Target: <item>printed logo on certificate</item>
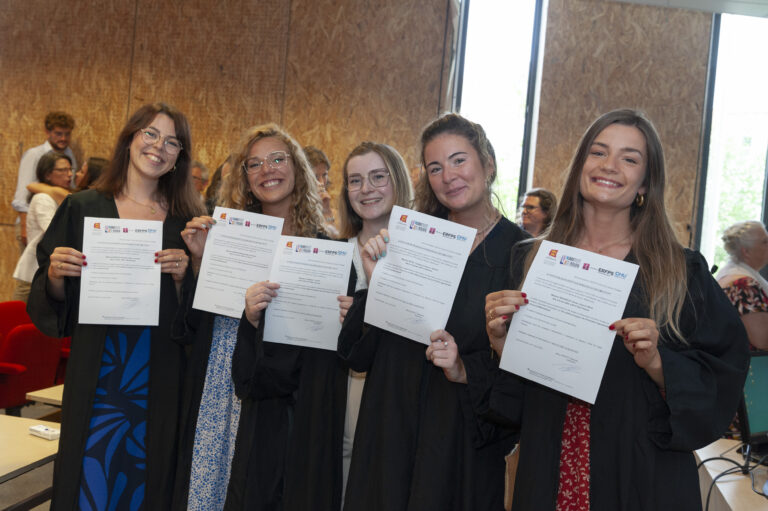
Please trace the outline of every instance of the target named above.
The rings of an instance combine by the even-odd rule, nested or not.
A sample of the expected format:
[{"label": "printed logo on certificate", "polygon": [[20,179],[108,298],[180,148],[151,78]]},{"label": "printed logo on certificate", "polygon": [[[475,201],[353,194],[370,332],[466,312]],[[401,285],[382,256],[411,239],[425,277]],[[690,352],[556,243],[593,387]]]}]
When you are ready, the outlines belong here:
[{"label": "printed logo on certificate", "polygon": [[637,265],[573,247],[543,240],[527,275],[522,289],[527,295],[529,303],[513,315],[500,363],[502,369],[592,404],[595,400],[615,336],[608,326],[621,318],[638,270]]}]

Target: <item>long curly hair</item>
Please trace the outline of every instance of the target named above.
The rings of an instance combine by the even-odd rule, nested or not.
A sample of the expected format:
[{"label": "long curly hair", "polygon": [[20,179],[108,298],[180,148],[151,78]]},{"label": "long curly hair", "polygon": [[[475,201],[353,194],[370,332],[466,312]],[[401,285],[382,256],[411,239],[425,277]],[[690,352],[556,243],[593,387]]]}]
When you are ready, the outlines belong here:
[{"label": "long curly hair", "polygon": [[326,234],[324,227],[324,218],[322,214],[322,202],[320,198],[316,179],[311,167],[301,147],[284,129],[273,123],[248,128],[231,157],[232,169],[223,182],[219,202],[222,206],[262,213],[262,205],[250,189],[244,165],[253,144],[262,139],[271,137],[281,140],[288,148],[294,171],[294,188],[291,194],[291,208],[292,216],[290,220],[293,233],[297,236],[313,237],[320,233]]}]

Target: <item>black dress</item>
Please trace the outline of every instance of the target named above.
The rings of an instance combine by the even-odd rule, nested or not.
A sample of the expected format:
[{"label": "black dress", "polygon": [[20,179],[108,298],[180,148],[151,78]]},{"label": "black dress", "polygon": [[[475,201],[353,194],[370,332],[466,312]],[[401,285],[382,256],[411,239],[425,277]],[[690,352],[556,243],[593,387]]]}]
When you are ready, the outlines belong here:
[{"label": "black dress", "polygon": [[[237,344],[233,355],[232,374],[237,395],[243,400],[236,448],[232,466],[226,509],[239,510],[299,510],[336,511],[340,509],[342,481],[342,449],[348,368],[334,351],[263,342],[264,321],[255,329],[243,315],[240,322]],[[348,291],[349,295],[354,290],[356,275],[352,267]]]},{"label": "black dress", "polygon": [[470,256],[461,279],[446,328],[454,337],[467,372],[468,385],[449,382],[441,370],[425,359],[426,346],[390,332],[363,324],[367,291],[358,292],[345,321],[339,340],[339,353],[355,371],[368,371],[360,409],[345,500],[345,509],[349,511],[486,510],[503,508],[505,457],[515,442],[511,433],[489,438],[482,434],[475,413],[474,389],[483,387],[495,365],[485,330],[485,294],[505,288],[507,281],[507,266],[512,245],[528,235],[503,217]]},{"label": "black dress", "polygon": [[[94,490],[106,484],[111,499],[130,487],[132,494],[123,493],[124,507],[143,499],[145,509],[169,509],[176,458],[175,442],[180,388],[184,359],[182,347],[170,340],[170,325],[177,308],[176,288],[170,274],[161,274],[159,327],[124,327],[78,324],[80,278],[67,278],[65,282],[65,300],[59,303],[46,293],[49,258],[55,247],[66,246],[82,250],[83,220],[86,216],[115,218],[119,216],[113,199],[91,189],[69,196],[58,209],[37,250],[39,267],[32,284],[28,311],[36,326],[50,336],[73,336],[63,397],[61,437],[54,469],[52,510],[79,509],[80,489],[85,485]],[[163,224],[163,248],[185,248],[180,233],[187,220],[168,216]],[[123,405],[105,400],[102,392],[113,385],[104,378],[120,370],[123,386],[132,401]],[[116,470],[117,459],[130,460],[126,453],[134,456],[134,460],[144,459],[145,465],[131,475],[131,470]],[[104,470],[104,481],[87,480],[83,472],[85,455],[87,471],[97,461]],[[92,454],[93,442],[110,438],[100,454]],[[137,415],[147,422],[144,426],[134,422]],[[116,406],[112,414],[104,414],[105,407]],[[98,428],[110,422],[114,423],[114,428]],[[133,481],[136,477],[145,478],[145,483]],[[90,456],[103,456],[100,460]]]},{"label": "black dress", "polygon": [[[646,372],[637,366],[619,336],[615,339],[595,402],[591,409],[590,434],[590,505],[592,509],[653,511],[658,510],[700,510],[701,506],[697,469],[692,451],[710,443],[723,434],[733,416],[741,394],[748,366],[748,343],[742,323],[723,292],[711,276],[705,260],[699,253],[685,250],[689,291],[679,320],[687,343],[674,342],[662,331],[658,345],[663,365],[666,399]],[[521,425],[520,454],[512,510],[555,510],[558,490],[560,446],[568,396],[499,370],[490,397],[490,416]],[[638,276],[622,317],[649,317],[648,307],[641,301],[645,293]],[[522,279],[521,262],[530,248],[527,243],[515,248],[512,260],[512,289],[517,289]],[[631,253],[626,260],[636,263]]]}]

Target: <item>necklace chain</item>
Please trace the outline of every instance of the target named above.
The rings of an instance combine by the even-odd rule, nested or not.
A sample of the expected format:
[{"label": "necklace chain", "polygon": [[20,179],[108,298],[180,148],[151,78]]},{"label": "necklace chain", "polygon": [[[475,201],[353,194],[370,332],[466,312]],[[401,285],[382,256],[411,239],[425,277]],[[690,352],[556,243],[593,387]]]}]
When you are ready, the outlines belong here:
[{"label": "necklace chain", "polygon": [[148,204],[142,203],[133,198],[129,195],[125,194],[124,196],[136,204],[140,205],[141,206],[149,208],[152,215],[156,215],[157,211],[156,207],[151,203]]},{"label": "necklace chain", "polygon": [[501,216],[500,212],[497,209],[494,216],[488,224],[481,229],[477,231],[475,238],[476,236],[476,238],[481,236],[486,233],[489,229],[499,221]]}]

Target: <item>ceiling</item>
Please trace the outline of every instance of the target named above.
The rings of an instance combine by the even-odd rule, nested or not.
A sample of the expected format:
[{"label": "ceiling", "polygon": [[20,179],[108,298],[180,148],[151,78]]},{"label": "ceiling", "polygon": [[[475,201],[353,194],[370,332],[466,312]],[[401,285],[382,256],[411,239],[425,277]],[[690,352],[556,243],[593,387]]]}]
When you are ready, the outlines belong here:
[{"label": "ceiling", "polygon": [[768,0],[615,0],[620,2],[659,6],[703,11],[710,12],[716,12],[763,17],[768,17]]}]

